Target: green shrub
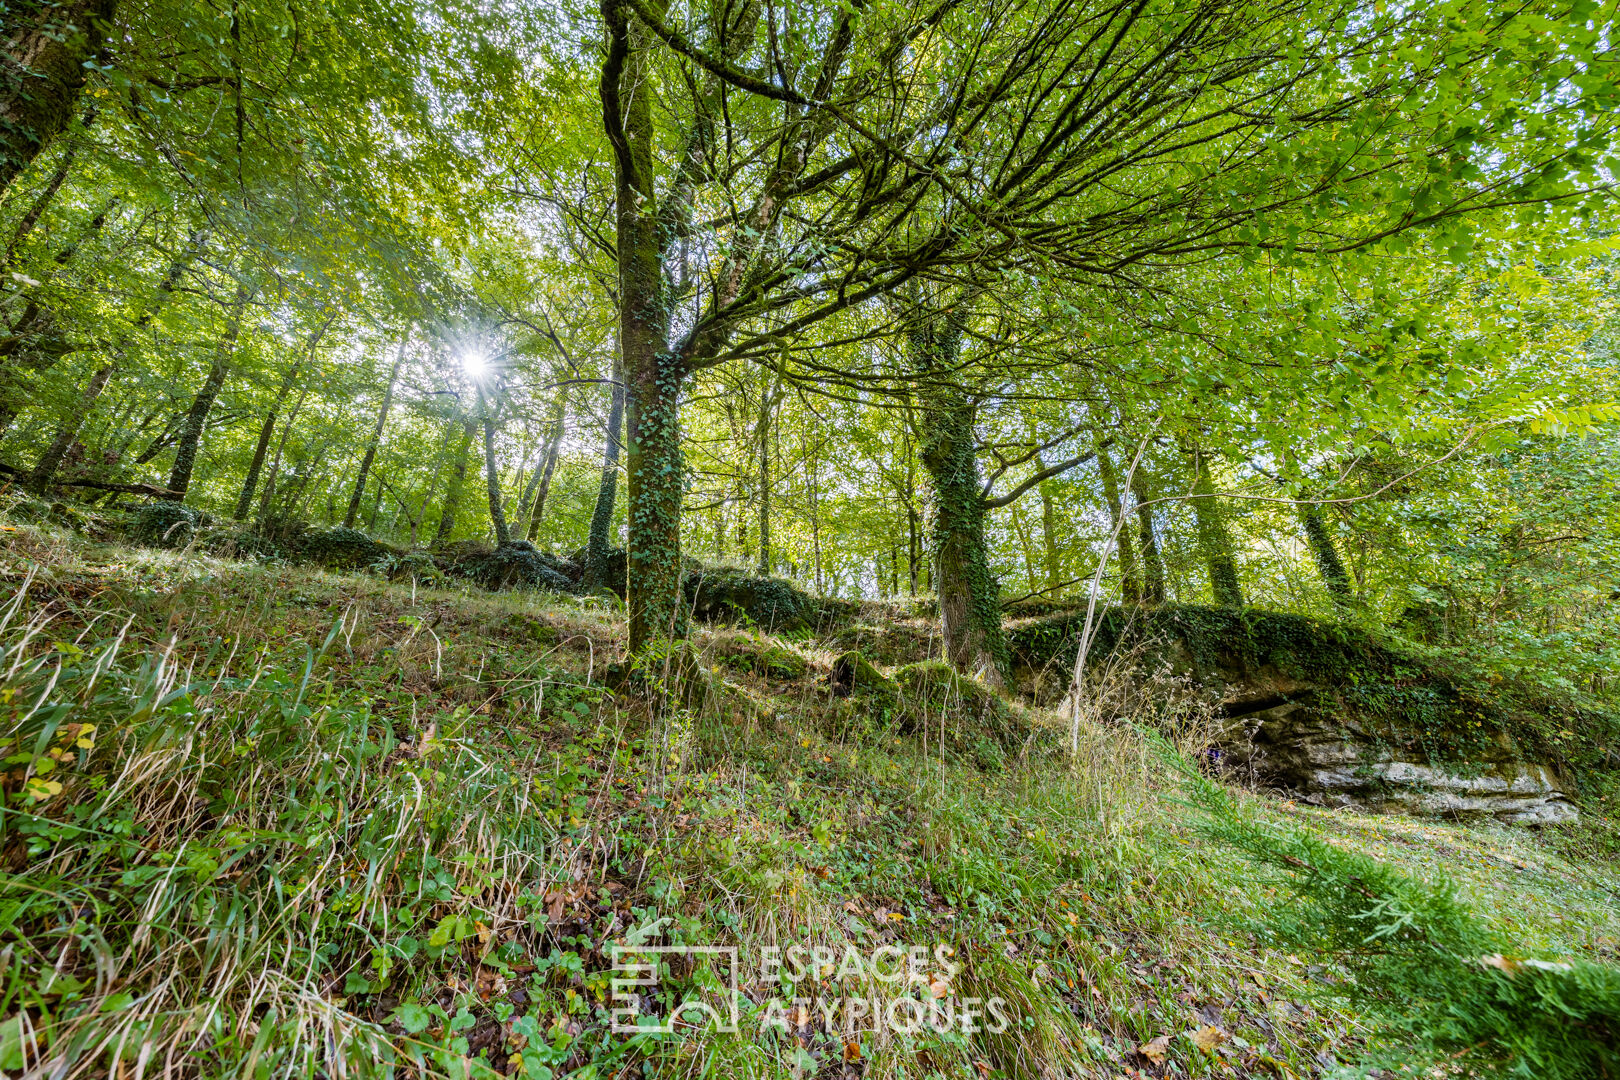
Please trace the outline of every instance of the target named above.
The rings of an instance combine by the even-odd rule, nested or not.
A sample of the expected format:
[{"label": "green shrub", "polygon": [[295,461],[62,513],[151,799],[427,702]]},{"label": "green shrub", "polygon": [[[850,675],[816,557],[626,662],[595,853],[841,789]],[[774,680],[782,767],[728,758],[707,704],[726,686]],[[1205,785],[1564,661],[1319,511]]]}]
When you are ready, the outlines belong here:
[{"label": "green shrub", "polygon": [[209,524],[209,516],[177,502],[164,500],[148,503],[136,512],[130,531],[131,540],[147,546],[172,548],[186,545],[194,538],[199,530]]},{"label": "green shrub", "polygon": [[371,566],[391,553],[392,549],[357,529],[336,527],[325,530],[312,530],[302,535],[298,540],[295,554],[298,560],[314,563],[328,569],[357,569]]},{"label": "green shrub", "polygon": [[571,563],[554,555],[539,551],[528,541],[515,541],[495,548],[470,551],[452,564],[452,571],[472,580],[484,588],[495,591],[514,588],[536,588],[565,593],[575,592],[577,575],[570,576]]}]

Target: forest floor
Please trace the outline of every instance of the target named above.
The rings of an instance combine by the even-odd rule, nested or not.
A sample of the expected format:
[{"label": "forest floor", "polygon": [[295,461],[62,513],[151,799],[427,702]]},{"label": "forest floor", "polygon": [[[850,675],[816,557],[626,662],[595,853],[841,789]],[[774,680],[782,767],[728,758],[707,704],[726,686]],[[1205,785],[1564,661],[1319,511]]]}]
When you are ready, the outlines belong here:
[{"label": "forest floor", "polygon": [[[1130,729],[1084,729],[1076,765],[1057,717],[1016,706],[994,728],[966,711],[887,719],[828,689],[830,661],[857,639],[881,667],[922,659],[934,645],[929,625],[869,604],[856,624],[825,638],[714,630],[696,634],[708,692],[652,715],[642,695],[615,689],[623,614],[604,601],[458,590],[103,544],[22,522],[0,524],[0,573],[6,581],[0,702],[8,717],[0,895],[0,1072],[61,1075],[578,1076],[1319,1076],[1359,1057],[1368,1039],[1330,962],[1270,947],[1264,925],[1276,889],[1239,857],[1205,842],[1164,758]],[[1620,872],[1567,857],[1553,833],[1332,812],[1246,793],[1265,817],[1300,824],[1422,876],[1443,870],[1471,903],[1540,954],[1614,959],[1620,942]],[[735,946],[739,1031],[685,1019],[669,1031],[613,1032],[615,944]],[[634,988],[647,1016],[688,995],[722,1003],[732,955],[666,958],[663,988]],[[770,969],[771,947],[822,946],[806,966]],[[919,981],[879,977],[896,952],[918,950]],[[933,1000],[952,1010],[953,1023],[903,1030]]]}]

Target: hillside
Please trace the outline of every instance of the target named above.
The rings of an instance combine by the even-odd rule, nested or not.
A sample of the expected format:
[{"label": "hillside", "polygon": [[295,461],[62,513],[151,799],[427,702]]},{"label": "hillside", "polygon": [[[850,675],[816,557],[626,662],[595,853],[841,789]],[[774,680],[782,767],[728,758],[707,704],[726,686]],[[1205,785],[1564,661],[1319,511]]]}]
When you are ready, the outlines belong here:
[{"label": "hillside", "polygon": [[[996,704],[970,684],[929,675],[930,636],[898,610],[868,604],[853,623],[819,637],[708,627],[693,638],[703,677],[666,705],[616,666],[624,633],[622,608],[607,599],[427,588],[373,577],[83,541],[64,529],[13,521],[3,526],[5,705],[10,712],[0,922],[7,1020],[0,1030],[0,1071],[58,1075],[993,1076],[1323,1076],[1380,1048],[1335,959],[1282,943],[1268,927],[1282,902],[1277,880],[1206,836],[1177,771],[1139,728],[1085,724],[1072,760],[1066,723],[1047,707]],[[1578,832],[1331,812],[1235,789],[1262,823],[1314,830],[1338,850],[1365,853],[1418,879],[1449,875],[1465,902],[1530,955],[1613,961],[1620,947],[1620,873],[1589,850],[1610,823],[1594,800]],[[625,944],[738,948],[739,1032],[682,1022],[669,1032],[614,1033],[615,1006],[662,1015],[665,992],[717,996],[713,959],[672,958],[662,988],[615,986],[613,947]],[[829,687],[835,660],[858,641],[904,692],[885,708]],[[916,946],[921,980],[875,978],[870,960]],[[929,1000],[953,1007],[954,1026],[902,1030]],[[1207,730],[1181,726],[1180,748],[1198,754]],[[675,669],[653,665],[638,676],[656,685]]]}]

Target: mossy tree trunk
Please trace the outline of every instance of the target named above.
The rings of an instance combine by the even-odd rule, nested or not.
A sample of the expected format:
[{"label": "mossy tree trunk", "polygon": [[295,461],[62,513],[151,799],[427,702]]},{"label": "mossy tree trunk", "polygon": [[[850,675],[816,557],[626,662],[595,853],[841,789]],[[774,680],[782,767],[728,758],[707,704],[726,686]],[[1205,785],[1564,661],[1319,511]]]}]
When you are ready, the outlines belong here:
[{"label": "mossy tree trunk", "polygon": [[[46,184],[36,196],[18,222],[7,245],[4,255],[0,259],[0,271],[8,271],[15,260],[19,248],[37,225],[45,210],[58,194],[70,173],[84,139],[80,137],[70,141]],[[80,128],[85,132],[91,127],[97,112],[96,106],[92,104],[81,119]]]},{"label": "mossy tree trunk", "polygon": [[476,419],[468,418],[462,422],[462,439],[457,453],[456,462],[449,481],[434,542],[435,548],[446,544],[454,528],[457,513],[468,470],[471,447],[477,425]]},{"label": "mossy tree trunk", "polygon": [[214,354],[207,377],[195,396],[184,420],[176,447],[176,454],[167,486],[182,502],[188,491],[207,418],[222,388],[229,371],[249,296],[246,286],[239,283],[233,308],[222,339]]},{"label": "mossy tree trunk", "polygon": [[1192,449],[1188,453],[1194,473],[1193,496],[1192,500],[1200,554],[1207,568],[1214,604],[1221,607],[1238,608],[1243,607],[1244,599],[1231,537],[1226,527],[1223,507],[1215,491],[1209,458],[1203,451]]},{"label": "mossy tree trunk", "polygon": [[5,25],[0,30],[0,72],[0,190],[4,190],[52,140],[69,125],[87,74],[87,65],[100,51],[104,35],[117,7],[117,0],[71,0],[61,3],[26,0],[9,4]]},{"label": "mossy tree trunk", "polygon": [[758,573],[763,577],[772,573],[771,529],[771,463],[770,444],[772,433],[772,416],[782,394],[780,373],[776,376],[774,388],[770,383],[770,373],[762,370],[760,409],[754,436],[758,446],[758,480],[759,494],[758,517],[759,543]]},{"label": "mossy tree trunk", "polygon": [[619,354],[614,360],[609,414],[605,429],[602,471],[587,538],[583,585],[587,592],[610,584],[606,579],[612,542],[612,531],[619,474],[622,430],[626,399],[623,359]]},{"label": "mossy tree trunk", "polygon": [[[246,520],[262,472],[269,445],[281,410],[303,367],[302,361],[292,364],[285,375],[276,398],[261,427],[260,433],[239,500],[233,515],[234,520],[241,521]],[[322,323],[309,340],[306,349],[311,362],[320,343],[335,317],[334,311]],[[301,394],[296,410],[301,407],[304,395]]]},{"label": "mossy tree trunk", "polygon": [[[1041,501],[1041,526],[1046,590],[1050,592],[1058,589],[1061,583],[1061,554],[1058,537],[1054,485],[1050,480],[1039,484],[1038,490]],[[1035,461],[1038,468],[1045,469],[1045,462],[1038,454]]]},{"label": "mossy tree trunk", "polygon": [[954,666],[1002,687],[1010,671],[1010,655],[1001,622],[999,586],[989,568],[984,531],[987,503],[978,467],[974,404],[964,392],[941,379],[936,385],[929,375],[948,373],[956,366],[962,330],[958,315],[931,317],[912,330],[909,343],[913,364],[920,377],[918,395],[919,457],[928,479],[933,513],[929,537],[945,655]]},{"label": "mossy tree trunk", "polygon": [[1340,605],[1348,605],[1353,600],[1353,594],[1350,575],[1338,552],[1319,506],[1302,503],[1298,506],[1299,515],[1309,545],[1323,581],[1332,599]]},{"label": "mossy tree trunk", "polygon": [[662,239],[653,167],[654,122],[646,59],[652,44],[650,33],[619,0],[604,0],[603,11],[609,43],[600,85],[605,124],[616,158],[616,223],[621,351],[626,395],[626,461],[629,520],[628,562],[629,652],[639,654],[655,639],[684,636],[681,606],[680,512],[684,494],[684,474],[679,433],[679,400],[685,375],[684,362],[669,349],[669,312],[664,287]]},{"label": "mossy tree trunk", "polygon": [[560,452],[560,445],[566,433],[566,397],[560,393],[551,420],[551,427],[544,455],[538,471],[539,483],[525,512],[526,538],[531,543],[536,540]]},{"label": "mossy tree trunk", "polygon": [[510,529],[505,515],[494,439],[496,426],[493,403],[486,405],[482,420],[486,484],[490,516],[497,545],[503,547],[511,543]]},{"label": "mossy tree trunk", "polygon": [[1131,474],[1130,485],[1136,505],[1142,558],[1143,578],[1142,600],[1146,603],[1156,605],[1164,603],[1166,598],[1166,585],[1164,568],[1157,539],[1152,505],[1147,505],[1152,496],[1150,486],[1143,470],[1139,467]]},{"label": "mossy tree trunk", "polygon": [[1110,518],[1110,524],[1116,534],[1121,576],[1121,596],[1123,604],[1134,605],[1142,602],[1143,592],[1137,563],[1135,546],[1129,526],[1121,523],[1124,513],[1119,482],[1111,456],[1100,437],[1097,439],[1098,469]]}]

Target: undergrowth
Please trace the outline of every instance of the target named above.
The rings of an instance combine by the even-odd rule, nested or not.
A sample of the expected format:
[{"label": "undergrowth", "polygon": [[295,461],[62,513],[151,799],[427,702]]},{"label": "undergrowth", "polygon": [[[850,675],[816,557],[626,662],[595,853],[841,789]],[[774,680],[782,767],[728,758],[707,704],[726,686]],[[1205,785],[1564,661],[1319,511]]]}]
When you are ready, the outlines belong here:
[{"label": "undergrowth", "polygon": [[[693,645],[704,693],[650,699],[644,682],[608,687],[623,630],[613,606],[590,599],[491,596],[179,553],[87,546],[47,530],[12,530],[0,568],[8,593],[0,620],[0,739],[6,743],[0,842],[0,1071],[60,1076],[957,1076],[1318,1076],[1377,1047],[1345,980],[1352,970],[1254,930],[1285,892],[1210,848],[1162,793],[1182,781],[1131,728],[1087,723],[1076,734],[1041,710],[1005,707],[926,663],[893,675],[905,693],[881,716],[828,686],[844,638],[780,640],[735,630],[700,634]],[[689,1019],[668,1030],[615,1031],[615,946],[734,946],[741,958],[738,1032]],[[1563,950],[1612,946],[1612,908],[1541,888],[1567,872],[1549,854],[1546,873],[1523,879],[1498,916],[1532,920]],[[1008,1026],[930,1025],[904,1032],[847,1006],[896,1007],[927,1009],[998,999]],[[710,966],[672,960],[631,1006],[648,1018],[716,987]],[[844,957],[918,946],[926,957],[918,981],[844,970]],[[798,981],[763,965],[769,949],[825,949]]]}]

